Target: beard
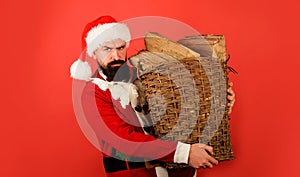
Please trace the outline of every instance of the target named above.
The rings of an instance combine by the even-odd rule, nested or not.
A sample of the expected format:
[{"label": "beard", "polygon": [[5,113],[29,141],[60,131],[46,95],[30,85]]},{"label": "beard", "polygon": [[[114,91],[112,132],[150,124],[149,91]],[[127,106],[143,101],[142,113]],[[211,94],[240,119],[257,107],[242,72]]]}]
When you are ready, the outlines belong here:
[{"label": "beard", "polygon": [[[122,67],[126,62],[122,60],[115,60],[111,62],[107,65],[107,68],[103,68],[100,64],[100,68],[105,76],[107,76],[107,81],[122,81],[120,80],[122,76],[126,75],[126,72],[128,75],[128,72],[124,71],[126,70],[121,69],[125,67]],[[111,66],[115,64],[121,64],[121,66]],[[119,70],[120,68],[120,72]]]}]

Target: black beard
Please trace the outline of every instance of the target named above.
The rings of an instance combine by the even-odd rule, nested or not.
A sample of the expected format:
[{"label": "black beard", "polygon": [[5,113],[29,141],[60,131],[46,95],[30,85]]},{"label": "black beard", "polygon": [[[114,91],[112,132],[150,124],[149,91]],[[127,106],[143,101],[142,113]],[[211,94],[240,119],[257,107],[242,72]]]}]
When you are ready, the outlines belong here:
[{"label": "black beard", "polygon": [[[114,61],[108,64],[107,67],[108,68],[103,68],[100,64],[100,68],[105,76],[107,76],[107,81],[111,81],[115,80],[116,81],[115,75],[116,76],[117,74],[118,78],[117,81],[118,80],[120,79],[119,77],[123,75],[124,73],[125,72],[119,73],[119,71],[118,70],[124,65],[125,61],[121,60],[114,60]],[[111,66],[115,64],[123,64],[120,66]],[[123,70],[122,68],[121,70]]]}]

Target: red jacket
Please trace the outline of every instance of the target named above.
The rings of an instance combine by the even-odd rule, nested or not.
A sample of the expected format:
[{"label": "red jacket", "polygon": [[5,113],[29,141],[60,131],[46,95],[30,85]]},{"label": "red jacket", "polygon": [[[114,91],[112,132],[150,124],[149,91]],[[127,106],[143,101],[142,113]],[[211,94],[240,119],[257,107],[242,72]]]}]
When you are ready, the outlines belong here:
[{"label": "red jacket", "polygon": [[[138,119],[133,109],[128,105],[125,110],[121,106],[119,100],[113,100],[109,90],[103,91],[96,85],[91,82],[87,82],[82,95],[82,104],[84,112],[88,122],[96,134],[104,156],[112,156],[113,148],[117,151],[129,156],[144,158],[150,160],[158,159],[164,162],[173,162],[175,150],[176,150],[177,142],[170,142],[158,139],[150,135],[145,135],[139,125]],[[98,73],[97,77],[104,80]]]}]

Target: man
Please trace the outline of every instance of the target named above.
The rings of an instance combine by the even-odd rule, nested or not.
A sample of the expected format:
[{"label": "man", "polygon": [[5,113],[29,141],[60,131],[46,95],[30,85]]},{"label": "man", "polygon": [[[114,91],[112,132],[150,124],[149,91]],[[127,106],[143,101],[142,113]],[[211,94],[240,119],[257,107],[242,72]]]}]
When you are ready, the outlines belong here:
[{"label": "man", "polygon": [[[86,25],[82,35],[82,47],[90,57],[96,60],[99,66],[98,70],[92,78],[90,69],[85,59],[85,54],[71,66],[71,76],[76,79],[92,81],[87,83],[82,96],[82,102],[85,115],[90,125],[97,135],[103,155],[104,166],[107,173],[116,173],[124,171],[128,174],[135,171],[135,175],[144,175],[171,176],[194,176],[196,168],[205,167],[211,168],[219,163],[211,155],[213,151],[212,147],[199,143],[191,145],[179,142],[170,142],[158,139],[150,135],[146,135],[139,124],[137,116],[131,106],[127,105],[121,105],[114,95],[121,95],[128,91],[122,87],[121,90],[112,91],[114,77],[119,69],[124,64],[128,64],[129,72],[131,67],[127,60],[127,48],[131,38],[129,30],[125,24],[119,23],[113,18],[109,16],[102,16]],[[146,169],[144,159],[150,160],[158,160],[161,162],[171,162],[189,164],[189,167],[179,170],[172,170],[168,171],[161,167]],[[231,100],[229,107],[231,111],[235,98],[231,86],[228,91],[229,93],[228,99]],[[140,171],[133,170],[134,169],[141,169]]]}]

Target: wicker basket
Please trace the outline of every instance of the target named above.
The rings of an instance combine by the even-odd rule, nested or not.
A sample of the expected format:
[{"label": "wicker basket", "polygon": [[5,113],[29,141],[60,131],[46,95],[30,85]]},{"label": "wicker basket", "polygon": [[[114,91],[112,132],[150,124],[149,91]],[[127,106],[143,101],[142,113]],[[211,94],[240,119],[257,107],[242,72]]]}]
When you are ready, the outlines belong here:
[{"label": "wicker basket", "polygon": [[[218,161],[233,159],[233,155],[230,136],[230,131],[228,122],[229,118],[226,103],[226,91],[228,86],[227,81],[225,40],[223,36],[219,35],[213,35],[195,36],[187,37],[177,42],[171,41],[155,33],[148,33],[145,38],[146,50],[139,53],[131,58],[131,62],[137,69],[139,73],[139,79],[142,84],[145,97],[149,104],[151,121],[153,122],[154,131],[153,134],[159,138],[171,141],[179,141],[191,144],[201,142],[212,146],[214,150],[214,156]],[[183,164],[168,163],[164,165],[168,168],[179,168],[187,166]]]}]

